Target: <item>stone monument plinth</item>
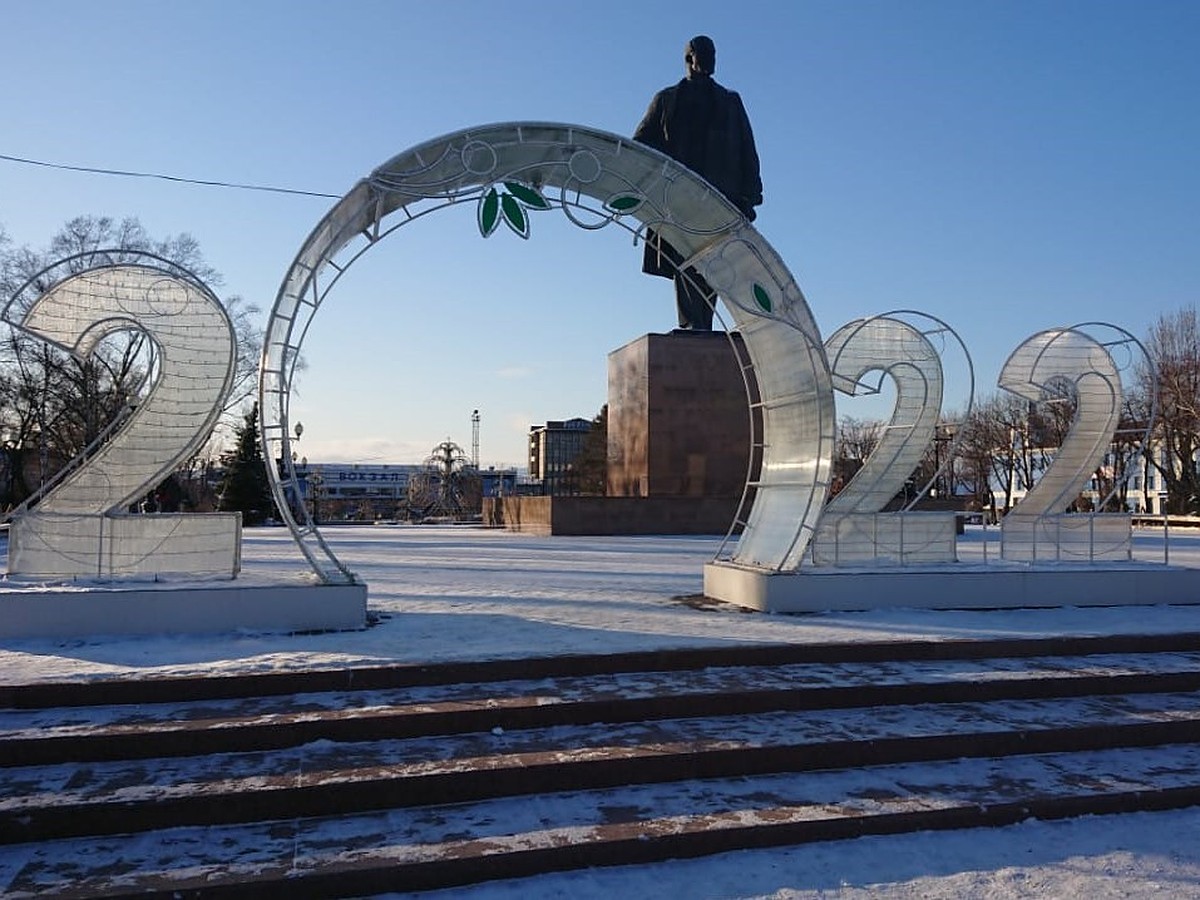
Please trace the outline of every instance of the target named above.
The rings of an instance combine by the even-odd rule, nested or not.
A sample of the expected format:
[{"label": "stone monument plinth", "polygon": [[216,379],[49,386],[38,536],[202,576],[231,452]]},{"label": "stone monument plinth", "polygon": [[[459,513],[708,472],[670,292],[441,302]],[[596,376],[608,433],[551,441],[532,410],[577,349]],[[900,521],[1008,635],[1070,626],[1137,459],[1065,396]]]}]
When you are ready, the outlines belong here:
[{"label": "stone monument plinth", "polygon": [[738,357],[725,332],[677,331],[667,334],[645,334],[608,355],[608,497],[723,497],[738,501],[747,481],[750,452],[750,424],[746,387]]},{"label": "stone monument plinth", "polygon": [[746,378],[755,392],[752,374],[743,379],[741,359],[747,358],[739,337],[720,332],[675,331],[667,334],[648,333],[611,352],[608,358],[607,496],[507,497],[485,503],[484,518],[497,513],[509,530],[544,534],[726,534],[733,525],[750,469],[750,414]]}]

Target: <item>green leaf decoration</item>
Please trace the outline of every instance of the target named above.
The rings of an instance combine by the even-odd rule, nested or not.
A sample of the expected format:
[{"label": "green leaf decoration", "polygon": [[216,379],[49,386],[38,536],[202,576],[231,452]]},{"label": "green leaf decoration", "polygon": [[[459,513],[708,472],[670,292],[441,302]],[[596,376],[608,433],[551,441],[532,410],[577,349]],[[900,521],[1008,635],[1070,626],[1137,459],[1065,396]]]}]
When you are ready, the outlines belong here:
[{"label": "green leaf decoration", "polygon": [[493,186],[484,196],[481,201],[479,215],[479,228],[484,238],[488,237],[494,232],[499,222],[500,202],[497,190]]},{"label": "green leaf decoration", "polygon": [[518,182],[504,182],[505,187],[515,197],[530,208],[545,210],[550,208],[550,204],[540,192],[528,186]]},{"label": "green leaf decoration", "polygon": [[529,223],[520,205],[514,197],[508,194],[503,194],[500,198],[501,206],[504,218],[508,225],[521,237],[528,237],[529,231]]},{"label": "green leaf decoration", "polygon": [[753,296],[758,305],[765,311],[769,313],[772,312],[772,302],[769,293],[759,283],[753,283]]},{"label": "green leaf decoration", "polygon": [[637,195],[619,195],[612,198],[605,203],[606,208],[619,214],[624,214],[632,212],[640,206],[644,202],[645,198]]}]

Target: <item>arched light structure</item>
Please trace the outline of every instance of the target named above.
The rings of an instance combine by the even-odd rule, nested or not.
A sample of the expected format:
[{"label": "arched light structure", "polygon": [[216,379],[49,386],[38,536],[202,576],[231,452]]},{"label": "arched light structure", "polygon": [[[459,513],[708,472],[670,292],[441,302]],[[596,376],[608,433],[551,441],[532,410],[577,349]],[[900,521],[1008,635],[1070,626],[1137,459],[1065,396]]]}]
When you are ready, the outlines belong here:
[{"label": "arched light structure", "polygon": [[639,236],[650,226],[683,254],[683,268],[695,268],[719,292],[746,347],[748,376],[758,385],[751,416],[762,457],[761,474],[748,488],[739,516],[742,532],[728,558],[732,563],[782,572],[798,567],[819,516],[830,476],[835,419],[830,378],[819,331],[799,287],[773,248],[716,189],[665,155],[628,139],[586,127],[551,123],[508,123],[465,129],[399,153],[360,182],[316,225],[285,276],[267,326],[260,375],[260,426],[265,458],[279,461],[283,471],[267,466],[275,499],[295,538],[317,573],[327,582],[353,582],[354,576],[329,549],[306,509],[298,522],[286,499],[298,486],[290,445],[289,395],[297,359],[312,319],[346,269],[384,236],[428,213],[460,203],[475,203],[478,228],[485,238],[503,226],[523,237],[529,237],[534,213],[558,211],[583,229],[622,227]]}]

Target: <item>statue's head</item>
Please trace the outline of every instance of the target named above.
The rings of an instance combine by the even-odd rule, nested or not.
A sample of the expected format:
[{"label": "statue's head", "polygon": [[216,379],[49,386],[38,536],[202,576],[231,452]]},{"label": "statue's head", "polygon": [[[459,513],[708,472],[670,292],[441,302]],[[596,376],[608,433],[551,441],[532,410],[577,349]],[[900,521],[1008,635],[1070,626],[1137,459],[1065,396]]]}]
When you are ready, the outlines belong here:
[{"label": "statue's head", "polygon": [[711,75],[715,72],[715,64],[716,56],[715,45],[711,38],[701,35],[691,39],[685,47],[685,65],[689,75],[695,72]]}]

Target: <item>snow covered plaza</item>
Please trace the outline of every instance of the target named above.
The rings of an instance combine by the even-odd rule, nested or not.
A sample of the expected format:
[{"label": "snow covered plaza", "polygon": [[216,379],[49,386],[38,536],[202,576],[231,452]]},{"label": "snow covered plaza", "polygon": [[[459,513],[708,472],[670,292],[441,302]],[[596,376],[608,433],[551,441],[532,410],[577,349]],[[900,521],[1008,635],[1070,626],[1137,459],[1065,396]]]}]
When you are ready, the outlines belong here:
[{"label": "snow covered plaza", "polygon": [[[331,527],[327,537],[347,564],[370,582],[373,626],[363,631],[296,635],[255,633],[7,642],[0,650],[0,687],[83,682],[139,681],[355,670],[379,667],[654,651],[917,641],[947,642],[1125,635],[1170,636],[1200,632],[1196,606],[1107,607],[976,611],[889,610],[776,617],[698,601],[703,568],[718,540],[700,537],[542,538],[470,527]],[[1200,818],[1192,807],[1167,811],[1022,822],[1005,827],[880,835],[639,865],[593,868],[483,883],[434,894],[459,897],[934,897],[1200,897]],[[0,883],[16,897],[36,882],[80,878],[88,871],[153,865],[168,843],[181,873],[205,876],[231,867],[262,868],[277,847],[262,833],[244,829],[184,827],[124,838],[60,839],[0,846]],[[243,575],[250,583],[295,578],[302,559],[286,528],[246,531]],[[869,768],[777,775],[779,791],[794,790],[811,799],[878,796]],[[5,770],[27,783],[6,782],[4,806],[10,809],[77,792],[74,764]],[[40,731],[83,735],[116,707],[76,707],[70,722],[51,724],[47,712],[7,710],[4,738]],[[655,803],[659,816],[700,815],[704,801],[684,781],[663,796],[630,787],[609,791],[606,809]],[[1126,769],[1091,776],[1136,782],[1148,764],[1179,782],[1194,772],[1186,744],[1131,752]],[[540,797],[491,801],[499,829],[550,814]],[[925,770],[935,776],[922,803],[936,808],[940,782],[987,773],[987,759],[948,762]],[[1200,565],[1200,536],[1171,532],[1171,562]],[[1162,560],[1162,534],[1140,531],[1134,536],[1137,559]],[[360,817],[337,818],[331,840],[343,855],[359,844],[352,825]],[[960,542],[963,559],[982,551],[983,531],[971,528]],[[1035,786],[1053,778],[1030,758],[1018,776]],[[517,740],[518,733],[498,728],[480,738],[501,748]],[[915,766],[894,778],[915,792],[925,775]],[[182,782],[204,783],[227,776],[184,768]],[[1184,669],[1200,655],[1183,652],[1160,664]],[[795,721],[830,728],[817,712],[790,714]],[[137,781],[113,796],[130,800],[150,788]],[[854,677],[844,664],[825,674],[845,683]],[[935,678],[952,680],[962,664],[946,663]],[[585,805],[584,794],[558,796],[573,809]],[[1094,659],[1096,667],[1122,668],[1121,658]],[[1189,694],[1172,715],[1186,719]],[[1075,701],[1056,700],[1056,710]]]}]

